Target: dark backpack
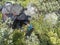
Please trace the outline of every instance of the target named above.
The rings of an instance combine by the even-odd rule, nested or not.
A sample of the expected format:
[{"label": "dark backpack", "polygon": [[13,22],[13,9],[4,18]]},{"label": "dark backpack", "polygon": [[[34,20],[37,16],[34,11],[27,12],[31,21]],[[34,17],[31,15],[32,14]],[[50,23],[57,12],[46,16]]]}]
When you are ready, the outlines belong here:
[{"label": "dark backpack", "polygon": [[21,13],[19,16],[18,14],[16,18],[19,20],[28,20],[28,18],[26,14],[25,13]]}]

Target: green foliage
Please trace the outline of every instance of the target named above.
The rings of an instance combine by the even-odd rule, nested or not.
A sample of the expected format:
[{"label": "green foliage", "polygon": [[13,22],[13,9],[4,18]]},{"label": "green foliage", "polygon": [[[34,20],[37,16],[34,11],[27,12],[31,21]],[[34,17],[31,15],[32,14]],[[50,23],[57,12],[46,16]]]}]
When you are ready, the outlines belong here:
[{"label": "green foliage", "polygon": [[2,15],[0,11],[0,21],[2,19]]},{"label": "green foliage", "polygon": [[21,4],[22,6],[26,7],[30,1],[31,0],[17,0],[17,3]]},{"label": "green foliage", "polygon": [[[60,4],[59,1],[56,0],[39,0],[37,1],[37,0],[17,0],[18,3],[21,3],[25,8],[30,2],[36,4],[40,11],[41,11],[41,14],[38,14],[41,15],[38,19],[38,20],[36,19],[31,20],[31,23],[34,26],[34,32],[33,33],[34,33],[34,35],[32,34],[30,38],[28,38],[28,40],[25,40],[25,36],[24,36],[26,32],[24,33],[24,32],[20,32],[20,30],[17,29],[16,30],[13,30],[13,29],[8,27],[8,25],[6,24],[7,22],[3,23],[1,22],[1,20],[0,20],[0,45],[60,45],[60,22],[58,22],[56,25],[52,26],[50,24],[43,21],[44,15],[45,13],[56,11],[60,8]],[[2,18],[2,16],[0,12],[0,19]],[[35,34],[37,34],[36,36]],[[36,39],[38,40],[36,41]],[[28,44],[26,42],[28,42]],[[26,29],[26,28],[23,28]],[[31,41],[31,40],[33,40]],[[37,43],[35,44],[35,43]],[[3,1],[4,2],[4,1]],[[41,14],[42,14],[42,15]],[[33,35],[33,36],[32,36]]]},{"label": "green foliage", "polygon": [[21,33],[18,29],[18,31],[14,31],[13,38],[13,45],[25,45],[24,40],[24,35],[23,37],[24,33],[22,31]]},{"label": "green foliage", "polygon": [[39,38],[40,42],[41,45],[57,45],[58,42],[59,44],[58,40],[60,39],[59,35],[60,35],[58,31],[59,31],[60,31],[59,28],[60,30],[60,27],[57,27],[57,25],[53,26],[55,27],[51,27],[51,25],[50,25],[45,22],[43,22],[43,16],[41,16],[39,20],[33,20],[32,23],[34,25],[35,33],[38,34],[39,34]]},{"label": "green foliage", "polygon": [[60,7],[59,1],[55,0],[39,0],[38,6],[41,12],[42,10],[42,14],[44,11],[46,13],[50,12],[57,11]]}]

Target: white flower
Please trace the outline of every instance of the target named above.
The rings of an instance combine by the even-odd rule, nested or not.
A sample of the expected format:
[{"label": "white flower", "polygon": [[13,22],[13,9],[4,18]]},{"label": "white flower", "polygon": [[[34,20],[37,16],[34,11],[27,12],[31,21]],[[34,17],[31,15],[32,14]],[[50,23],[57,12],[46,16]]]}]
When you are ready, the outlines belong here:
[{"label": "white flower", "polygon": [[57,23],[58,17],[54,12],[52,13],[46,14],[44,20],[45,21],[46,21],[51,24],[55,25]]}]

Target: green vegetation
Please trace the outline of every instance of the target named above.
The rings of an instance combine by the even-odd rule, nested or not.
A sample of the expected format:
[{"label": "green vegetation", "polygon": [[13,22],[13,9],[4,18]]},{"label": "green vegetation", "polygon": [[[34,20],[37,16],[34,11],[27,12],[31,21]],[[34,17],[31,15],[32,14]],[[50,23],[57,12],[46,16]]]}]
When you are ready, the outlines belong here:
[{"label": "green vegetation", "polygon": [[[56,25],[53,26],[50,25],[50,23],[47,23],[43,21],[44,15],[49,12],[57,11],[60,8],[60,3],[59,3],[59,0],[57,1],[57,0],[32,0],[32,1],[31,0],[24,0],[23,1],[22,0],[20,1],[20,0],[17,0],[17,2],[21,3],[25,8],[28,4],[29,3],[31,2],[37,5],[37,6],[41,12],[38,15],[42,15],[38,18],[38,20],[36,19],[31,20],[32,25],[34,26],[34,30],[32,34],[33,36],[30,37],[34,38],[32,40],[34,40],[34,41],[29,41],[31,38],[28,39],[28,40],[25,39],[25,36],[24,35],[25,35],[25,32],[20,32],[20,29],[18,30],[18,29],[14,30],[8,27],[6,24],[6,23],[2,23],[2,21],[0,20],[0,45],[60,45],[60,22],[57,23]],[[36,39],[38,39],[38,41],[35,41],[35,38],[36,36],[38,37]],[[2,16],[0,12],[0,19],[2,18]],[[24,27],[24,29],[27,29]],[[28,43],[26,43],[26,40]],[[3,0],[2,1],[3,2]],[[33,34],[34,34],[34,35]],[[34,37],[35,36],[35,37]],[[37,44],[38,43],[38,44]]]}]

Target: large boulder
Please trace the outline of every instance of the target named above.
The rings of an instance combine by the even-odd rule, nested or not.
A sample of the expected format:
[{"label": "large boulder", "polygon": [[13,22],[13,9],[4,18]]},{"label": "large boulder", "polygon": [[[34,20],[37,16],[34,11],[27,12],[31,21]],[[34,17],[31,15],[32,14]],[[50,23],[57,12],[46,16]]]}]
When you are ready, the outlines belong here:
[{"label": "large boulder", "polygon": [[7,14],[11,13],[12,3],[8,2],[6,2],[3,7],[2,10],[2,14],[6,14],[7,12]]},{"label": "large boulder", "polygon": [[11,12],[16,14],[17,15],[18,15],[22,12],[23,8],[22,6],[18,4],[14,4],[12,7],[12,11]]},{"label": "large boulder", "polygon": [[33,17],[37,17],[37,15],[36,15],[38,10],[37,9],[35,4],[30,3],[30,4],[27,5],[27,11],[26,9],[25,14],[30,16]]}]

